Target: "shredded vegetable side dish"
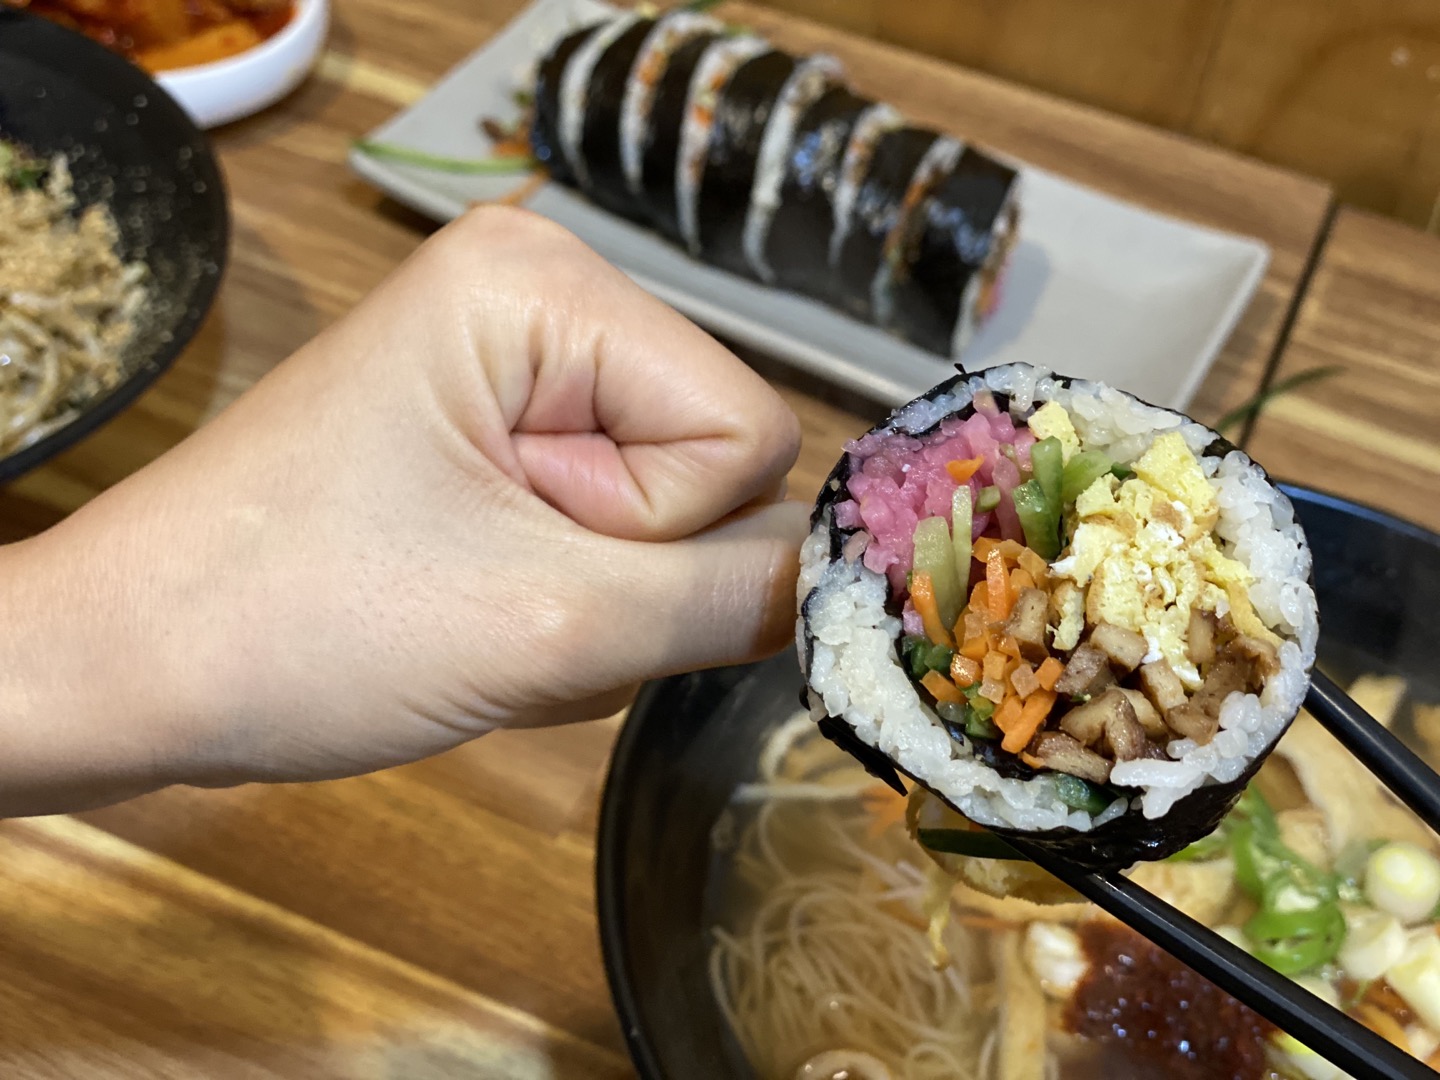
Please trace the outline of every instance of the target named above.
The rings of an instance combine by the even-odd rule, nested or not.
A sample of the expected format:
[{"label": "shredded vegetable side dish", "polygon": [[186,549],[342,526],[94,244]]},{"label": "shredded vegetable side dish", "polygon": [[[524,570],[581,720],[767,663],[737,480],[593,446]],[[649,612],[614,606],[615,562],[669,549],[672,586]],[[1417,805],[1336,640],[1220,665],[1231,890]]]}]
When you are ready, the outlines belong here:
[{"label": "shredded vegetable side dish", "polygon": [[117,384],[122,377],[122,355],[146,296],[144,265],[123,260],[117,250],[117,227],[108,210],[100,204],[79,208],[64,157],[40,160],[11,143],[0,141],[0,456],[25,447],[68,422],[89,401]]}]

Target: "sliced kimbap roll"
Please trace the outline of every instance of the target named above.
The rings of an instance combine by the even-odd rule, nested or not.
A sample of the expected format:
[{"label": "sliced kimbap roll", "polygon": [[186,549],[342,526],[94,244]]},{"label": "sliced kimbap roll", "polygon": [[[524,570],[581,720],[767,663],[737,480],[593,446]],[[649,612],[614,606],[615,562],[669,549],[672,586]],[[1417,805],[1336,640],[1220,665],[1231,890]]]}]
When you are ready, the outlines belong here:
[{"label": "sliced kimbap roll", "polygon": [[560,146],[566,160],[573,183],[588,192],[591,188],[588,163],[582,152],[582,143],[589,104],[589,93],[593,74],[602,56],[639,21],[638,16],[624,15],[602,24],[580,44],[565,66],[560,84]]},{"label": "sliced kimbap roll", "polygon": [[1081,866],[1107,870],[1170,855],[1214,829],[1296,715],[1306,693],[1319,628],[1308,544],[1287,499],[1247,456],[1201,424],[1108,387],[1017,364],[953,379],[907,405],[847,448],[820,495],[802,552],[797,633],[809,707],[824,731],[892,785],[905,773],[977,825],[1037,843]]},{"label": "sliced kimbap roll", "polygon": [[[702,180],[708,169],[712,131],[721,120],[722,95],[740,70],[758,58],[767,57],[766,71],[773,70],[775,63],[783,66],[787,74],[792,61],[776,52],[761,38],[745,35],[718,40],[706,50],[691,80],[681,132],[679,153],[675,161],[676,177],[675,181],[680,241],[693,255],[701,255],[700,219],[698,210]],[[748,205],[749,191],[748,185],[741,197],[742,206]],[[783,80],[783,74],[775,83],[776,93]],[[746,81],[752,84],[759,80],[753,76]],[[736,229],[737,235],[743,226],[743,218]]]},{"label": "sliced kimbap roll", "polygon": [[871,286],[871,308],[873,322],[884,328],[892,328],[895,311],[895,292],[900,282],[907,280],[911,251],[907,241],[922,208],[961,156],[962,148],[958,141],[943,136],[932,142],[911,177],[901,202],[895,223],[884,242],[879,265]]},{"label": "sliced kimbap roll", "polygon": [[655,229],[672,241],[681,242],[680,206],[678,194],[679,161],[686,128],[692,86],[704,60],[721,39],[718,32],[702,32],[687,40],[673,52],[655,87],[648,118],[639,150],[643,204]]},{"label": "sliced kimbap roll", "polygon": [[622,156],[621,118],[631,74],[640,52],[656,24],[654,19],[637,19],[615,38],[596,60],[589,79],[578,155],[585,162],[586,194],[604,208],[622,216],[637,216],[639,210],[627,183]]},{"label": "sliced kimbap roll", "polygon": [[[766,122],[755,167],[743,237],[745,259],[752,273],[767,284],[775,281],[775,274],[766,256],[766,243],[780,199],[788,162],[792,156],[799,123],[815,103],[842,78],[840,63],[833,57],[821,55],[798,61],[779,95]],[[822,252],[828,245],[828,237],[812,237],[812,245]]]},{"label": "sliced kimbap roll", "polygon": [[832,87],[813,103],[798,121],[786,158],[775,207],[765,236],[763,265],[769,268],[777,285],[829,301],[835,292],[830,262],[830,243],[837,230],[837,197],[845,154],[859,119],[874,104],[842,87]]},{"label": "sliced kimbap roll", "polygon": [[534,114],[531,129],[532,152],[538,163],[558,182],[572,183],[572,172],[562,145],[561,128],[563,85],[565,74],[571,61],[584,43],[600,28],[598,23],[574,31],[561,38],[541,60],[536,73],[534,88]]},{"label": "sliced kimbap roll", "polygon": [[930,187],[923,202],[909,218],[891,249],[892,280],[887,294],[890,302],[881,322],[919,346],[942,355],[959,356],[975,330],[988,317],[998,300],[999,284],[1018,233],[1017,172],[1012,168],[968,146],[949,170]]},{"label": "sliced kimbap roll", "polygon": [[832,264],[835,273],[838,303],[858,318],[873,322],[875,288],[887,242],[901,220],[912,179],[939,136],[934,132],[912,127],[898,127],[883,133],[875,144],[867,169],[855,192],[837,255]]},{"label": "sliced kimbap roll", "polygon": [[[642,45],[631,71],[624,93],[620,123],[620,143],[622,162],[628,188],[637,204],[644,198],[643,167],[647,143],[647,134],[657,94],[678,50],[703,35],[709,35],[708,41],[721,31],[721,25],[710,17],[683,10],[667,14],[657,21]],[[678,152],[678,138],[682,109],[677,112],[674,127],[674,145]],[[692,67],[683,72],[682,86],[687,86]],[[673,179],[673,157],[667,168]]]}]

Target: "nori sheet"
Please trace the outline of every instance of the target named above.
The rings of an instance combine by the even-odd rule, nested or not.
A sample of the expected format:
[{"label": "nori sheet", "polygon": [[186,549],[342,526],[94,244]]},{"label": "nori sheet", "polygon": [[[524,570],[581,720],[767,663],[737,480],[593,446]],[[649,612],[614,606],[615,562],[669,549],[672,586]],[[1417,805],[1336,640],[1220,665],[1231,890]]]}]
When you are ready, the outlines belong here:
[{"label": "nori sheet", "polygon": [[656,88],[642,146],[642,189],[645,196],[644,209],[655,229],[674,242],[681,242],[678,217],[676,167],[684,118],[687,112],[689,83],[706,49],[718,39],[718,34],[701,34],[689,40],[673,53]]},{"label": "nori sheet", "polygon": [[765,247],[767,261],[776,274],[776,285],[831,302],[838,292],[836,276],[829,265],[829,249],[834,230],[834,202],[845,151],[859,116],[874,102],[855,95],[841,86],[828,90],[805,111],[797,125],[794,141],[788,153],[778,206],[773,216]]},{"label": "nori sheet", "polygon": [[838,257],[835,301],[845,310],[864,321],[873,321],[872,285],[883,255],[886,239],[899,221],[905,195],[918,165],[938,136],[935,132],[913,127],[903,127],[886,133],[877,141],[869,167],[856,195],[848,231]]},{"label": "nori sheet", "polygon": [[699,257],[708,263],[742,276],[756,276],[745,256],[743,239],[758,158],[765,129],[787,79],[796,67],[793,57],[774,49],[742,63],[722,89],[717,100],[698,196]]},{"label": "nori sheet", "polygon": [[590,186],[586,193],[595,202],[612,213],[629,218],[640,217],[641,209],[629,191],[621,154],[621,114],[630,74],[644,41],[655,24],[655,19],[640,19],[608,46],[596,63],[588,85],[586,113],[582,128],[581,154],[587,166]]},{"label": "nori sheet", "polygon": [[558,41],[539,65],[534,91],[534,111],[531,130],[532,153],[541,167],[545,168],[554,180],[574,185],[575,179],[564,154],[560,134],[561,92],[564,71],[571,59],[586,39],[603,24],[597,23],[574,31]]}]

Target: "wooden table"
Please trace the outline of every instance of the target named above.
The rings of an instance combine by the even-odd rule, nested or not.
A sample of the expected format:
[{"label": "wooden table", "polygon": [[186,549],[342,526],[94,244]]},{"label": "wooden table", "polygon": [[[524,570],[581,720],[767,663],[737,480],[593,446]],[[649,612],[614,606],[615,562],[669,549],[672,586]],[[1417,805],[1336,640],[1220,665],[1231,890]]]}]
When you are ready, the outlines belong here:
[{"label": "wooden table", "polygon": [[[11,822],[0,827],[0,1076],[610,1077],[630,1075],[600,965],[591,889],[597,799],[618,719],[565,730],[501,733],[429,762],[345,782],[208,792],[180,788],[75,819]],[[0,493],[0,540],[39,530],[176,444],[289,352],[352,305],[427,234],[431,226],[350,177],[343,163],[348,142],[408,102],[515,12],[519,0],[346,0],[318,75],[278,108],[216,134],[235,209],[234,255],[216,311],[179,364],[131,411],[80,446]],[[1198,144],[739,3],[724,12],[795,48],[830,48],[849,62],[859,86],[929,120],[1144,205],[1263,238],[1275,253],[1260,292],[1196,400],[1195,413],[1210,420],[1259,389],[1330,206],[1326,187]],[[830,392],[755,356],[801,415],[806,438],[791,490],[808,498],[845,440],[882,410]]]},{"label": "wooden table", "polygon": [[1440,431],[1436,410],[1440,400],[1440,238],[1364,212],[1345,210],[1338,215],[1284,350],[1276,378],[1289,378],[1308,369],[1334,367],[1335,373],[1272,400],[1255,427],[1249,448],[1274,474],[1386,509],[1440,531]]}]

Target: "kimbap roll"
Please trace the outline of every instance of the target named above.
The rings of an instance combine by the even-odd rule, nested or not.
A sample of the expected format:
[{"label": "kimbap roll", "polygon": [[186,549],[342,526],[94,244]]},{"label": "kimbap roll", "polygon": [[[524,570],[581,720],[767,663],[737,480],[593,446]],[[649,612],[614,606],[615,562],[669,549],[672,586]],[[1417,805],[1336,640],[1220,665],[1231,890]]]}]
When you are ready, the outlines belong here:
[{"label": "kimbap roll", "polygon": [[718,32],[701,32],[687,40],[671,54],[654,88],[648,117],[639,148],[641,199],[653,227],[672,242],[682,242],[678,182],[681,147],[690,101],[690,89],[702,62],[720,38]]},{"label": "kimbap roll", "polygon": [[1293,719],[1305,697],[1319,629],[1309,547],[1288,500],[1250,459],[1209,428],[1113,389],[1016,364],[950,380],[893,413],[886,422],[850,444],[820,494],[802,553],[797,633],[808,704],[824,732],[893,785],[903,772],[980,826],[1046,845],[1078,865],[1108,870],[1172,854],[1215,828]]},{"label": "kimbap roll", "polygon": [[901,221],[907,194],[917,170],[939,136],[931,131],[907,126],[885,131],[876,142],[866,170],[855,191],[846,229],[832,262],[841,304],[858,318],[871,321],[875,310],[874,293],[888,239]]},{"label": "kimbap roll", "polygon": [[560,82],[560,145],[574,183],[587,193],[591,188],[589,163],[582,152],[582,141],[585,129],[585,119],[590,107],[589,94],[592,76],[602,56],[638,21],[638,17],[626,15],[602,24],[586,37],[566,63]]},{"label": "kimbap roll", "polygon": [[[694,54],[697,59],[704,46],[722,28],[715,20],[683,9],[667,14],[658,20],[643,43],[632,67],[625,87],[620,122],[620,144],[623,167],[628,187],[637,204],[644,200],[643,169],[647,144],[647,133],[660,84],[672,67],[672,60],[679,49],[703,36],[709,35]],[[681,110],[676,111],[672,141],[678,151],[678,138]],[[683,68],[680,86],[687,86],[692,68]],[[667,167],[673,181],[673,155]]]},{"label": "kimbap roll", "polygon": [[598,29],[599,23],[576,30],[561,38],[541,60],[536,73],[534,88],[534,113],[531,128],[532,153],[541,166],[557,181],[570,183],[573,175],[563,148],[561,135],[562,85],[571,60],[584,44]]},{"label": "kimbap roll", "polygon": [[893,276],[887,291],[887,310],[879,321],[924,349],[956,357],[996,305],[1001,278],[1017,235],[1016,170],[967,146],[944,175],[927,187],[923,201],[896,234],[890,251]]},{"label": "kimbap roll", "polygon": [[621,149],[621,118],[632,69],[644,44],[656,24],[654,19],[638,19],[631,23],[598,57],[590,74],[578,154],[586,164],[586,194],[605,209],[625,217],[637,216],[639,210],[627,183]]},{"label": "kimbap roll", "polygon": [[835,297],[834,277],[830,268],[830,241],[839,228],[838,192],[845,153],[860,117],[874,104],[839,86],[827,90],[797,121],[795,135],[789,146],[774,210],[764,240],[763,266],[769,268],[777,285],[829,301]]}]

